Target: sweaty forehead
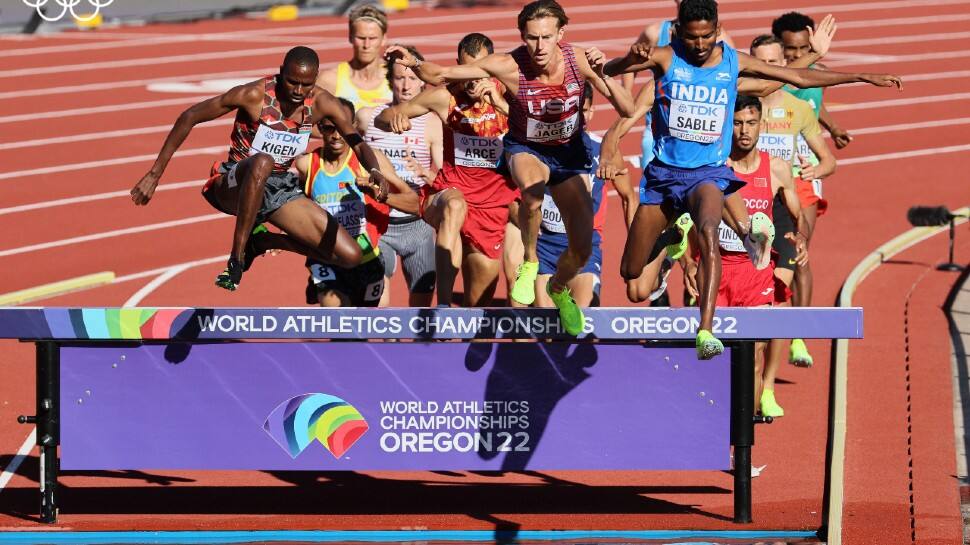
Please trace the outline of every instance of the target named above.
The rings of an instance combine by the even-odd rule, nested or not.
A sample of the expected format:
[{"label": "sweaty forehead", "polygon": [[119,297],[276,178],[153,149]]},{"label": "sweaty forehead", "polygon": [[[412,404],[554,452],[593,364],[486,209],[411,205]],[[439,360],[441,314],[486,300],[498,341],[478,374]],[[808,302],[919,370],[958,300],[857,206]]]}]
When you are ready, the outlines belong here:
[{"label": "sweaty forehead", "polygon": [[769,43],[771,44],[762,45],[757,47],[752,50],[752,55],[758,59],[763,61],[774,60],[781,60],[783,57],[783,53],[781,45],[776,43]]},{"label": "sweaty forehead", "polygon": [[283,67],[283,76],[288,79],[300,81],[307,81],[311,80],[315,81],[317,76],[318,68],[295,62],[291,62]]}]

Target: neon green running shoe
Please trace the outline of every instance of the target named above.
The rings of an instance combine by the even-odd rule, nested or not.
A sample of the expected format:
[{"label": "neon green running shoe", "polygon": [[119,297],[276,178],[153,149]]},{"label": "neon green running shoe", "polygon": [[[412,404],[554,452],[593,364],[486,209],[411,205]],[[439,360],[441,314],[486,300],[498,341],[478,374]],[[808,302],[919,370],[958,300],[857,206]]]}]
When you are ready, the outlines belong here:
[{"label": "neon green running shoe", "polygon": [[784,409],[776,402],[773,390],[767,388],[763,390],[760,401],[761,413],[764,416],[769,416],[774,418],[783,417],[785,413]]},{"label": "neon green running shoe", "polygon": [[566,332],[572,336],[576,336],[582,333],[584,324],[584,316],[581,309],[572,297],[569,288],[563,288],[562,292],[555,293],[551,291],[551,281],[546,287],[548,293],[559,311],[561,321]]},{"label": "neon green running shoe", "polygon": [[680,259],[687,250],[689,246],[688,237],[688,233],[693,226],[693,222],[689,213],[684,213],[674,222],[673,226],[681,232],[681,240],[677,243],[666,246],[667,256],[674,261]]},{"label": "neon green running shoe", "polygon": [[695,343],[698,359],[703,360],[708,360],[723,353],[724,349],[722,342],[715,337],[709,330],[699,330],[696,339]]},{"label": "neon green running shoe", "polygon": [[526,305],[532,304],[535,300],[535,282],[538,274],[539,262],[534,262],[526,261],[518,266],[516,279],[509,296],[518,303]]},{"label": "neon green running shoe", "polygon": [[794,366],[807,368],[813,366],[813,359],[809,352],[805,343],[802,339],[793,339],[791,343],[790,352],[790,357],[789,362]]}]

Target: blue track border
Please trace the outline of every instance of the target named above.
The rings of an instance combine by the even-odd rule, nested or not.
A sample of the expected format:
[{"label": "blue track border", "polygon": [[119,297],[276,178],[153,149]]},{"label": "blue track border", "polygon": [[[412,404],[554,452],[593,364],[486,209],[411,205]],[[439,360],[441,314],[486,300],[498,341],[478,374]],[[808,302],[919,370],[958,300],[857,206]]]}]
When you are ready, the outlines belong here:
[{"label": "blue track border", "polygon": [[18,531],[0,533],[0,543],[9,544],[31,543],[105,545],[122,543],[133,544],[224,544],[262,542],[307,542],[318,543],[351,542],[382,543],[425,541],[444,541],[481,542],[494,541],[505,534],[520,541],[584,540],[589,539],[673,540],[680,539],[800,539],[817,537],[814,531],[693,531],[681,530],[659,531],[632,531],[614,530],[592,531],[546,531],[532,530],[510,531],[472,530],[455,531],[441,530],[362,531],[285,531],[136,531],[92,532],[56,531],[52,532]]}]

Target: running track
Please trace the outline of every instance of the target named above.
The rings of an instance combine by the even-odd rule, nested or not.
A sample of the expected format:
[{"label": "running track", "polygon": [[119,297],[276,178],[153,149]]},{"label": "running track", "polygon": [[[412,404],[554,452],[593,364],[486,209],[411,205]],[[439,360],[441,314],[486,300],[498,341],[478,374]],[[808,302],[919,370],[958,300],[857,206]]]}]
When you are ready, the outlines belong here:
[{"label": "running track", "polygon": [[[221,269],[232,224],[199,199],[198,188],[211,163],[225,155],[229,119],[196,129],[170,164],[151,206],[135,209],[126,192],[149,167],[171,123],[183,108],[215,92],[203,80],[249,80],[274,71],[286,49],[299,43],[317,48],[326,64],[347,57],[344,20],[315,17],[287,23],[235,20],[26,37],[0,37],[0,234],[0,293],[105,270],[114,270],[120,279],[111,285],[42,301],[43,305],[252,306],[301,305],[305,276],[300,259],[288,255],[260,259],[239,292],[230,294],[212,287],[212,278]],[[324,526],[359,529],[432,528],[731,529],[731,476],[719,473],[558,473],[551,475],[388,474],[301,476],[252,473],[120,473],[66,476],[60,527],[75,529],[300,529]],[[848,149],[837,152],[839,172],[825,184],[832,210],[820,222],[812,253],[816,305],[832,305],[842,279],[866,253],[906,228],[905,209],[915,203],[961,206],[970,200],[962,166],[970,157],[970,53],[962,46],[970,35],[970,8],[964,0],[861,0],[848,2],[721,0],[722,21],[739,45],[767,30],[772,17],[791,8],[814,16],[835,13],[840,31],[827,64],[842,70],[895,72],[904,76],[905,92],[850,85],[827,93],[829,108],[857,138]],[[899,374],[878,375],[901,367],[902,304],[915,281],[928,302],[914,315],[924,334],[911,342],[931,345],[948,342],[937,309],[954,277],[923,271],[944,252],[941,239],[912,249],[907,273],[882,269],[864,285],[855,300],[866,307],[866,339],[850,348],[850,418],[847,480],[846,538],[855,543],[902,543],[911,539],[908,467],[915,458],[917,538],[921,542],[947,543],[958,537],[959,513],[955,488],[947,386],[942,393],[923,384],[926,420],[934,425],[913,436],[912,455],[907,451],[905,387]],[[809,371],[783,367],[777,396],[790,415],[773,425],[760,427],[753,461],[768,468],[754,484],[756,529],[817,529],[822,523],[828,344],[811,343],[818,365]],[[516,46],[515,4],[496,9],[409,11],[391,17],[392,40],[416,45],[433,60],[451,62],[455,42],[468,31],[486,32],[502,50]],[[671,15],[670,1],[610,2],[567,0],[568,41],[599,46],[610,56],[619,55],[646,23]],[[30,432],[13,418],[33,411],[32,346],[5,341],[0,400],[0,469],[6,468]],[[35,528],[37,461],[32,453],[0,493],[0,528]],[[626,305],[616,269],[624,236],[617,199],[611,198],[604,267],[604,305]],[[932,365],[949,377],[945,351],[928,348],[923,373]],[[603,131],[612,119],[602,108],[592,127]],[[638,151],[638,131],[623,144],[627,155]],[[316,487],[293,487],[300,478],[313,478]],[[963,243],[957,261],[968,261],[970,246]],[[395,303],[402,303],[403,284],[395,282]],[[180,93],[158,88],[183,82]]]}]

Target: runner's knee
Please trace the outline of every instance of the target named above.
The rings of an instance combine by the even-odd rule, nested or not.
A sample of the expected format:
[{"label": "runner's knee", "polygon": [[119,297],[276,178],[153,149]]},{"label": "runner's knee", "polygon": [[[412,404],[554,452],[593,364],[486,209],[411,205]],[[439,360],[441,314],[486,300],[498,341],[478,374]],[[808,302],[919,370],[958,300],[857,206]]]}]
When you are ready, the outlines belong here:
[{"label": "runner's knee", "polygon": [[251,157],[249,167],[255,180],[259,183],[264,183],[268,177],[272,172],[274,165],[274,161],[271,155],[263,153],[258,153]]},{"label": "runner's knee", "polygon": [[444,212],[445,218],[456,219],[463,219],[466,213],[467,207],[465,200],[459,195],[458,197],[447,199],[444,204]]}]

